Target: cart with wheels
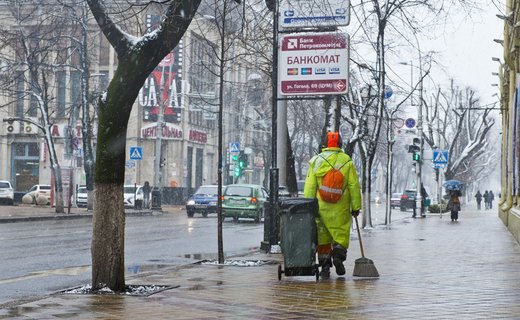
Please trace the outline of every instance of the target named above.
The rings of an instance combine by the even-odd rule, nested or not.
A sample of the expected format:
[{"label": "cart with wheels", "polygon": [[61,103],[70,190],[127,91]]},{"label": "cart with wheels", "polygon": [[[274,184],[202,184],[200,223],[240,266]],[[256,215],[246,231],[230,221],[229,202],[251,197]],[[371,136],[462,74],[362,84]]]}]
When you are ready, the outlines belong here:
[{"label": "cart with wheels", "polygon": [[310,198],[288,198],[280,201],[280,217],[281,215],[280,228],[281,231],[280,240],[281,249],[284,257],[283,265],[278,265],[278,279],[281,280],[283,274],[286,276],[315,276],[317,282],[319,279],[319,268],[315,258],[316,254],[317,232],[315,218],[318,214],[318,203],[316,199]]}]

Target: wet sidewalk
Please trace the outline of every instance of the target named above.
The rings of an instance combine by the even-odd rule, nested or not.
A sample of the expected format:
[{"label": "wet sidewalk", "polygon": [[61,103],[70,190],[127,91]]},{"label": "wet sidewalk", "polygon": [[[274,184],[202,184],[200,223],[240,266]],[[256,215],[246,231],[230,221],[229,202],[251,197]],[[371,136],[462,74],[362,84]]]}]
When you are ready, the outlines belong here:
[{"label": "wet sidewalk", "polygon": [[485,319],[520,319],[520,247],[493,211],[466,211],[461,212],[459,222],[451,222],[449,215],[429,215],[425,218],[407,218],[396,221],[390,226],[378,226],[373,229],[362,231],[366,256],[374,261],[381,277],[374,280],[355,279],[351,276],[355,259],[360,257],[358,242],[354,231],[346,263],[347,275],[339,278],[333,273],[331,279],[316,282],[314,277],[283,277],[279,282],[277,273],[278,263],[283,259],[281,254],[254,253],[238,259],[272,261],[273,263],[249,267],[196,264],[165,268],[127,277],[127,284],[146,284],[167,285],[173,287],[147,297],[98,295],[54,294],[47,298],[0,311],[0,319],[249,319]]}]

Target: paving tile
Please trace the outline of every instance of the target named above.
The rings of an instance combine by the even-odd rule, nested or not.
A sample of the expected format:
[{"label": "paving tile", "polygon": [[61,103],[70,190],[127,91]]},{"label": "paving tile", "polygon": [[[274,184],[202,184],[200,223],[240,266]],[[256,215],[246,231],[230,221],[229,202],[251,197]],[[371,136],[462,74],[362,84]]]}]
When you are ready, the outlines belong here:
[{"label": "paving tile", "polygon": [[[346,263],[347,273],[346,277],[337,277],[333,270],[331,279],[316,282],[314,277],[284,277],[278,282],[276,264],[253,267],[223,267],[211,265],[192,265],[162,269],[155,272],[128,278],[129,283],[167,284],[177,287],[146,297],[81,295],[56,295],[9,309],[0,309],[0,319],[386,319],[520,319],[520,247],[495,214],[465,210],[457,224],[433,214],[424,219],[405,219],[395,221],[390,227],[378,226],[370,230],[362,230],[366,256],[373,260],[381,276],[374,280],[359,280],[350,275],[356,259],[360,257],[357,239],[353,236]],[[253,253],[255,259],[284,261],[279,254],[272,255]]]}]

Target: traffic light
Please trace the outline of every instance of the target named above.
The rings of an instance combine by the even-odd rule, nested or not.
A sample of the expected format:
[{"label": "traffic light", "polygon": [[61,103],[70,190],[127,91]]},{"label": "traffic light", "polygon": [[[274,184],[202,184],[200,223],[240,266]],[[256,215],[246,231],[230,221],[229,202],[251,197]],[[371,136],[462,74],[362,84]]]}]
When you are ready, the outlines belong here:
[{"label": "traffic light", "polygon": [[242,169],[246,168],[247,166],[247,155],[244,151],[240,151],[238,162],[239,167]]},{"label": "traffic light", "polygon": [[235,166],[234,169],[234,176],[236,177],[240,177],[242,173],[242,168],[241,170],[240,166]]},{"label": "traffic light", "polygon": [[414,138],[412,144],[410,145],[408,145],[408,153],[412,153],[412,157],[413,161],[420,161],[421,155],[420,139],[418,138]]}]

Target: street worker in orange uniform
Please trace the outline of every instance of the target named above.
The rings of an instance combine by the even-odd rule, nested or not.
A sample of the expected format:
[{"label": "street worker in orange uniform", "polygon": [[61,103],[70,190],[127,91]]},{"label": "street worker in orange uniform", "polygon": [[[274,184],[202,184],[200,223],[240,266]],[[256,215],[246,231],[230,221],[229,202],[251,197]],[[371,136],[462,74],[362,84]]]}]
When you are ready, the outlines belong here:
[{"label": "street worker in orange uniform", "polygon": [[[339,133],[335,132],[328,132],[322,140],[322,152],[311,159],[304,188],[304,197],[317,198],[319,206],[319,215],[316,219],[318,234],[318,245],[317,250],[319,263],[322,268],[320,274],[324,278],[330,277],[330,269],[333,262],[337,275],[345,275],[345,268],[343,263],[346,259],[347,250],[349,245],[352,216],[357,216],[361,207],[361,193],[356,169],[350,157],[341,149],[342,143]],[[331,179],[336,181],[335,187]]]}]

